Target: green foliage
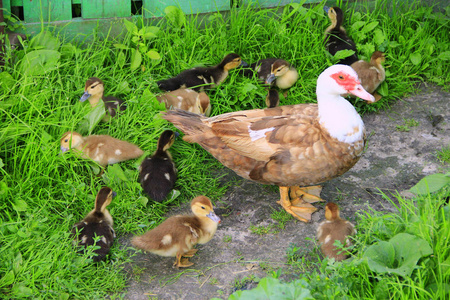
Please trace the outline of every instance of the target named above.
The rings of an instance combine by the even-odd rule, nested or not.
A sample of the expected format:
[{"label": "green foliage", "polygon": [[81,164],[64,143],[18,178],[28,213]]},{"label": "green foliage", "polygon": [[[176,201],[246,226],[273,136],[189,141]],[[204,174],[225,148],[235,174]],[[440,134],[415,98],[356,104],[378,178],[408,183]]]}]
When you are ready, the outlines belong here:
[{"label": "green foliage", "polygon": [[443,174],[437,173],[439,174],[435,174],[429,175],[421,179],[416,185],[412,187],[409,191],[417,195],[425,195],[429,193],[433,193],[438,191],[445,187],[446,187],[450,186],[450,173],[444,174]]}]

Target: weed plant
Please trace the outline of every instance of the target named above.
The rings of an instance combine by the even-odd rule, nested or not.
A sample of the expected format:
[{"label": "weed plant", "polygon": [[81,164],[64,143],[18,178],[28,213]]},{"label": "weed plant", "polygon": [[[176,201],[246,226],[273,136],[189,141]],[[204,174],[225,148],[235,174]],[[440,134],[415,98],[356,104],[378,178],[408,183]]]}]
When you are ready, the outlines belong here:
[{"label": "weed plant", "polygon": [[[268,57],[282,57],[292,63],[299,71],[299,81],[281,101],[281,105],[315,102],[315,86],[318,75],[335,61],[323,48],[323,31],[330,24],[320,4],[307,7],[293,4],[280,9],[260,10],[258,6],[252,5],[232,9],[228,14],[213,13],[205,17],[180,15],[147,24],[141,19],[134,20],[137,30],[147,28],[138,35],[130,25],[125,36],[102,36],[99,29],[88,35],[79,35],[76,40],[69,40],[51,27],[42,26],[42,32],[23,44],[23,49],[5,52],[7,62],[0,72],[0,250],[0,298],[85,299],[103,299],[108,295],[113,298],[121,297],[127,279],[122,269],[133,253],[115,243],[106,261],[94,265],[88,257],[75,254],[69,235],[71,227],[93,208],[95,196],[101,186],[107,185],[119,194],[108,208],[115,220],[115,230],[120,239],[158,225],[170,207],[186,202],[199,194],[205,194],[216,202],[228,187],[212,172],[223,166],[197,145],[191,145],[178,140],[171,149],[179,174],[175,188],[180,194],[162,203],[154,203],[144,195],[137,180],[139,160],[125,162],[109,167],[101,177],[94,174],[98,167],[69,153],[61,155],[58,142],[64,132],[76,129],[90,109],[88,104],[79,102],[86,80],[94,75],[105,81],[105,94],[120,96],[127,101],[127,110],[109,123],[100,123],[91,129],[93,134],[105,134],[137,144],[149,154],[155,150],[157,139],[164,130],[173,127],[159,117],[161,106],[154,98],[159,91],[155,81],[170,77],[189,67],[217,64],[228,53],[237,52],[249,63]],[[380,89],[383,99],[371,107],[355,99],[356,108],[362,112],[384,109],[393,101],[413,91],[416,82],[429,81],[449,88],[449,7],[444,13],[433,13],[432,8],[398,2],[376,1],[375,7],[362,6],[356,11],[352,6],[342,6],[346,14],[345,25],[358,46],[361,59],[368,59],[373,50],[386,51],[387,79]],[[243,78],[232,71],[226,81],[219,87],[209,92],[214,115],[239,110],[264,107],[265,89],[254,79]],[[390,276],[385,284],[395,289],[396,295],[417,295],[420,289],[428,288],[433,277],[437,284],[442,280],[448,282],[448,271],[438,264],[445,256],[441,255],[422,262],[419,269],[400,286],[400,277]],[[345,286],[351,293],[369,298],[377,280],[385,282],[365,268],[364,276],[351,282],[358,290]],[[419,227],[421,237],[433,245],[435,251],[446,252],[428,216],[417,213],[418,218],[425,223]],[[399,217],[389,231],[360,237],[361,248],[405,227],[405,222]],[[368,232],[375,221],[381,224],[385,217],[380,216],[360,225]],[[356,278],[347,268],[342,268],[349,278]],[[399,207],[403,217],[410,217],[403,207]],[[443,287],[438,284],[436,293],[443,293]],[[335,274],[344,276],[336,267]],[[426,210],[438,209],[428,205]]]}]

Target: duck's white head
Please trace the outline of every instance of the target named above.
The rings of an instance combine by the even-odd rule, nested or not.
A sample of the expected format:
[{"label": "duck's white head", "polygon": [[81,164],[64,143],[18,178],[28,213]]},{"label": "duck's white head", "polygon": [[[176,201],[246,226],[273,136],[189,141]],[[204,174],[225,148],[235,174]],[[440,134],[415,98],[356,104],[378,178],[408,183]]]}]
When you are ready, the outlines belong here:
[{"label": "duck's white head", "polygon": [[323,71],[318,78],[317,82],[316,91],[317,95],[324,95],[324,94],[340,96],[341,95],[350,93],[360,98],[371,102],[375,102],[375,98],[363,88],[358,78],[357,74],[350,66],[337,64],[330,67]]}]

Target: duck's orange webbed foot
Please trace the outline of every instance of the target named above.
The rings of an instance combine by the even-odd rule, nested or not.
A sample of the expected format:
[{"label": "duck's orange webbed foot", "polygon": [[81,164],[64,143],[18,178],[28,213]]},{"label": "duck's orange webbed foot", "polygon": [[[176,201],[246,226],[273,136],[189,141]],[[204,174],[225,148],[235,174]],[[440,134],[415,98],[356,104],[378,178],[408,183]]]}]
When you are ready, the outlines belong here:
[{"label": "duck's orange webbed foot", "polygon": [[193,257],[198,250],[199,249],[192,248],[194,249],[192,249],[188,251],[183,254],[182,253],[182,257]]},{"label": "duck's orange webbed foot", "polygon": [[190,262],[187,257],[182,259],[183,254],[181,253],[177,253],[176,257],[176,261],[174,262],[173,267],[182,268],[189,267],[193,265],[195,263]]},{"label": "duck's orange webbed foot", "polygon": [[290,189],[290,199],[295,199],[300,198],[306,202],[311,203],[319,202],[319,201],[323,202],[326,201],[320,198],[320,194],[322,189],[322,186],[318,185],[317,186],[301,187],[295,186],[291,186]]},{"label": "duck's orange webbed foot", "polygon": [[297,196],[295,200],[291,201],[289,197],[289,187],[280,187],[280,200],[276,203],[278,203],[289,213],[299,220],[305,222],[309,222],[311,219],[311,215],[317,210],[314,206],[307,202],[301,198]]}]

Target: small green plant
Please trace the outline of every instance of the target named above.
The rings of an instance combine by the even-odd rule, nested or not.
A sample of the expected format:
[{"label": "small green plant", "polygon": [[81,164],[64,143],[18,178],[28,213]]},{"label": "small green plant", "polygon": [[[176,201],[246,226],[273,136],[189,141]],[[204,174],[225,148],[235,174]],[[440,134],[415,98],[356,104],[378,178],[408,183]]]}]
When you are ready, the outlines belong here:
[{"label": "small green plant", "polygon": [[234,290],[240,290],[244,288],[249,284],[253,282],[259,282],[260,279],[254,275],[249,275],[251,276],[244,277],[241,279],[235,279],[233,284]]},{"label": "small green plant", "polygon": [[225,235],[223,238],[223,242],[228,243],[229,243],[233,240],[232,239],[231,235]]},{"label": "small green plant", "polygon": [[208,283],[212,285],[216,285],[220,282],[219,281],[217,278],[213,277],[209,280],[209,281]]},{"label": "small green plant", "polygon": [[249,228],[252,233],[255,234],[259,235],[263,235],[271,233],[275,233],[275,232],[271,230],[274,228],[274,225],[266,225],[268,226],[261,225],[257,226],[253,225],[252,224]]},{"label": "small green plant", "polygon": [[280,209],[282,210],[276,210],[271,214],[271,218],[277,221],[278,221],[277,227],[282,230],[284,229],[287,221],[295,219],[290,214],[285,211],[286,210]]},{"label": "small green plant", "polygon": [[443,147],[441,150],[437,151],[437,157],[439,161],[443,164],[449,164],[450,162],[450,147]]},{"label": "small green plant", "polygon": [[402,125],[397,125],[396,127],[397,131],[404,132],[409,132],[412,126],[413,127],[417,127],[419,124],[419,122],[413,119],[404,119],[404,124]]}]

